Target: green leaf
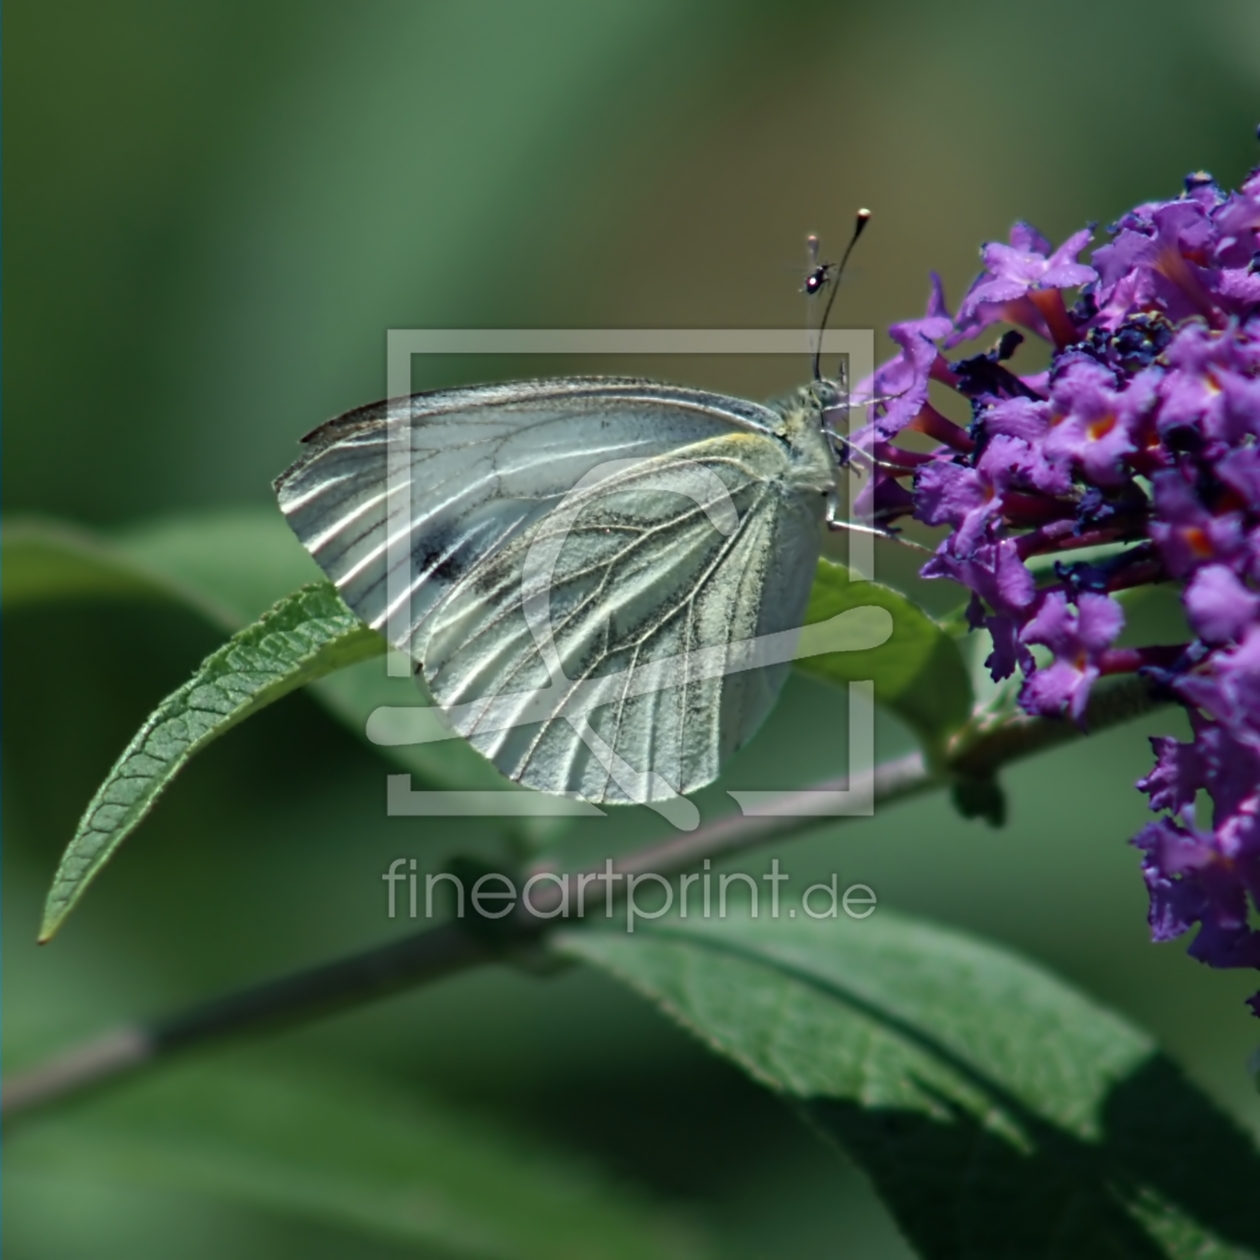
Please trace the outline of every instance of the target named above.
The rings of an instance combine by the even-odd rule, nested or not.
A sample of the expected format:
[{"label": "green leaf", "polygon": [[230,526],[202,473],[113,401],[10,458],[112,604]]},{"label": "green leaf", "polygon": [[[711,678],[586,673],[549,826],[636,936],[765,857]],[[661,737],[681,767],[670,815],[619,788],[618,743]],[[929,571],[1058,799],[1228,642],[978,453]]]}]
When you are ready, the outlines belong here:
[{"label": "green leaf", "polygon": [[66,599],[139,598],[168,600],[185,605],[217,626],[236,629],[254,620],[279,599],[304,584],[323,581],[323,575],[275,509],[237,509],[162,518],[109,535],[53,519],[23,517],[3,522],[0,592],[6,609]]},{"label": "green leaf", "polygon": [[325,581],[323,573],[293,534],[277,508],[210,511],[153,520],[118,533],[116,547],[135,563],[164,576],[173,588],[189,588],[233,611],[235,627],[254,621],[274,603],[303,585]]},{"label": "green leaf", "polygon": [[[1253,1210],[1260,1172],[1258,1151],[1138,1030],[1038,967],[1004,950],[881,908],[869,919],[811,919],[794,902],[777,917],[669,920],[639,925],[634,934],[573,930],[556,939],[559,952],[602,968],[652,1000],[716,1051],[795,1103],[810,1122],[862,1165],[912,1241],[926,1257],[1189,1257],[1251,1254],[1260,1244],[1260,1215]],[[825,913],[830,898],[815,891],[811,909]]]},{"label": "green leaf", "polygon": [[673,1215],[560,1154],[414,1097],[341,1074],[228,1070],[197,1065],[133,1086],[127,1094],[98,1101],[73,1117],[57,1118],[17,1135],[6,1149],[6,1176],[58,1175],[73,1184],[85,1176],[115,1185],[128,1182],[191,1191],[384,1239],[487,1260],[683,1259],[701,1254],[697,1233]]},{"label": "green leaf", "polygon": [[169,600],[184,604],[219,627],[234,628],[241,623],[233,609],[212,594],[157,568],[149,568],[116,544],[92,532],[59,521],[31,518],[5,521],[0,538],[0,597],[6,610],[69,599],[132,599]]},{"label": "green leaf", "polygon": [[135,828],[190,757],[249,715],[311,681],[347,665],[384,652],[386,642],[346,608],[330,585],[305,587],[280,602],[253,625],[239,632],[203,662],[191,679],[162,702],[141,727],[91,801],[61,861],[48,897],[40,939],[47,941],[124,838]]},{"label": "green leaf", "polygon": [[806,616],[806,624],[824,621],[849,609],[873,605],[887,610],[893,618],[893,632],[888,641],[876,648],[807,658],[795,662],[799,670],[842,685],[854,680],[873,679],[876,700],[904,719],[932,752],[969,719],[972,709],[972,694],[967,668],[954,640],[910,600],[890,588],[877,583],[852,579],[847,568],[823,558],[819,563]]}]

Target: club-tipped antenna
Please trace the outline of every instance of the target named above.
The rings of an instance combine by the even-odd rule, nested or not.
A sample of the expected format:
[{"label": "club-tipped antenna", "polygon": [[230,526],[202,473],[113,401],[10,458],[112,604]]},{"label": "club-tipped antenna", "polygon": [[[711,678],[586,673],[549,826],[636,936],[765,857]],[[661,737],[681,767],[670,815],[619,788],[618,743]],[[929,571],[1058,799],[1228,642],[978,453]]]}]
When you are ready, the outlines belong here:
[{"label": "club-tipped antenna", "polygon": [[[870,210],[863,208],[858,210],[852,235],[832,278],[830,264],[815,265],[806,280],[806,291],[811,292],[810,286],[813,281],[813,292],[817,292],[829,279],[833,285],[819,326],[813,362],[813,379],[821,380],[821,359],[824,334],[846,265],[857,242],[871,216]],[[808,239],[812,255],[816,257],[817,238],[812,236]]]}]

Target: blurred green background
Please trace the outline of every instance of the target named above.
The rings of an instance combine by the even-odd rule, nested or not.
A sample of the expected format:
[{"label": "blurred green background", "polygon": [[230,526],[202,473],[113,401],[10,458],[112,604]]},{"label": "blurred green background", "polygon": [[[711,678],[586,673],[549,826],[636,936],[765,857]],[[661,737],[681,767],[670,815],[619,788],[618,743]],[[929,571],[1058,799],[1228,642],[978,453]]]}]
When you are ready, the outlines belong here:
[{"label": "blurred green background", "polygon": [[[840,326],[878,328],[921,311],[933,267],[955,302],[977,267],[977,248],[1026,216],[1053,239],[1179,188],[1184,173],[1204,166],[1232,186],[1258,158],[1260,11],[1245,0],[965,4],[511,4],[10,1],[4,8],[4,508],[119,530],[167,514],[271,508],[270,480],[294,457],[296,438],[329,415],[382,395],[388,327],[799,327],[804,233],[841,245],[858,204],[876,212],[837,309]],[[384,818],[384,763],[304,696],[293,697],[217,744],[171,791],[50,948],[32,945],[47,879],[92,790],[144,715],[222,636],[188,613],[158,605],[81,603],[14,611],[4,619],[4,965],[6,1065],[19,1065],[121,1019],[159,1011],[389,937],[379,874],[400,853],[437,868],[463,840],[446,823]],[[455,1128],[492,1122],[510,1133],[522,1175],[542,1158],[690,1227],[721,1256],[904,1255],[891,1223],[855,1173],[766,1094],[599,977],[485,972],[169,1072],[177,1137],[196,1145],[195,1099],[214,1094],[205,1072],[275,1083],[304,1072],[429,1099]],[[1243,1065],[1260,1032],[1241,1004],[1255,977],[1215,973],[1146,940],[1144,895],[1128,838],[1145,818],[1133,780],[1149,767],[1145,731],[1132,726],[1010,772],[1010,824],[1000,832],[960,821],[940,796],[778,850],[794,881],[838,871],[894,905],[999,938],[1041,959],[1155,1031],[1200,1084],[1259,1132],[1260,1104]],[[95,1103],[58,1118],[56,1134],[18,1136],[6,1154],[5,1236],[14,1257],[430,1255],[332,1222],[320,1204],[274,1212],[250,1194],[131,1163],[93,1127]],[[733,773],[776,788],[834,772],[842,718],[823,686],[799,680]],[[749,394],[774,394],[803,375],[807,365],[778,361],[657,364],[453,361],[418,365],[417,383],[599,368],[664,373]],[[626,816],[566,840],[581,857],[658,832],[652,820]],[[903,558],[880,555],[884,580],[913,584]],[[880,737],[893,750],[905,739],[890,722]]]}]

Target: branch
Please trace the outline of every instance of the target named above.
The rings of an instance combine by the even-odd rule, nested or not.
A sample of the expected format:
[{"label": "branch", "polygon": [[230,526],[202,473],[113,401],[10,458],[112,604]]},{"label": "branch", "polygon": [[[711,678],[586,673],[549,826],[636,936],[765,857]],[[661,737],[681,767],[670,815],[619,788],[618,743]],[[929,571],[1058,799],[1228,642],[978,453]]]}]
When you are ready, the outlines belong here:
[{"label": "branch", "polygon": [[[449,921],[384,946],[261,984],[150,1022],[123,1026],[8,1079],[2,1092],[5,1117],[30,1112],[110,1082],[184,1050],[317,1017],[527,951],[546,933],[550,923],[539,916],[561,903],[562,889],[551,883],[533,898],[533,915],[522,910],[488,930],[476,921]],[[1068,722],[1015,716],[989,729],[979,720],[943,768],[930,770],[917,752],[875,769],[875,800],[886,805],[945,785],[958,776],[985,777],[1014,760],[1137,717],[1167,702],[1135,676],[1097,686],[1083,731]],[[611,861],[613,877],[651,872],[672,876],[700,866],[705,859],[725,858],[767,842],[785,840],[818,826],[845,822],[847,818],[809,812],[819,790],[846,789],[848,778],[831,780],[779,798],[780,815],[733,815]],[[582,876],[607,875],[604,865],[567,876],[570,894],[580,887]],[[608,882],[615,898],[624,895],[624,884]]]}]

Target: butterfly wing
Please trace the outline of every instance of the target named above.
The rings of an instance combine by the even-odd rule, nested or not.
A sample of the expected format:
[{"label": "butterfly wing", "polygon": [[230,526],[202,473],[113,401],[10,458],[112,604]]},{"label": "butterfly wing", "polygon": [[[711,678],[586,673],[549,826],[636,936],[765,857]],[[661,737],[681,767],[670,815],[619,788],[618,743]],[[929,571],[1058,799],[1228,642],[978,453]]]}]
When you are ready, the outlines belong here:
[{"label": "butterfly wing", "polygon": [[[639,381],[569,380],[447,391],[354,412],[312,434],[314,450],[278,482],[281,504],[296,531],[357,613],[423,662],[429,687],[458,730],[510,777],[537,789],[611,802],[663,799],[711,782],[724,758],[750,736],[771,706],[789,667],[784,661],[750,665],[746,642],[799,627],[817,559],[822,495],[793,478],[793,454],[778,412],[739,400]],[[410,427],[408,519],[387,513],[385,446],[392,423]],[[402,553],[404,570],[391,585],[407,592],[406,616],[388,618],[388,557]]]},{"label": "butterfly wing", "polygon": [[630,467],[565,501],[562,508],[533,525],[442,604],[425,655],[425,679],[457,729],[508,776],[538,790],[575,793],[590,801],[654,801],[696,789],[716,778],[721,762],[752,735],[772,705],[789,669],[786,659],[757,664],[748,643],[800,626],[818,555],[820,507],[804,496],[784,491],[785,458],[771,441],[734,435],[719,437]]},{"label": "butterfly wing", "polygon": [[421,659],[434,609],[471,569],[504,548],[529,523],[542,517],[592,468],[612,460],[650,458],[724,431],[766,432],[781,420],[776,412],[757,404],[698,391],[620,378],[571,378],[447,390],[373,404],[332,420],[303,439],[310,449],[275,482],[279,503],[292,528],[357,614],[417,660]]}]

